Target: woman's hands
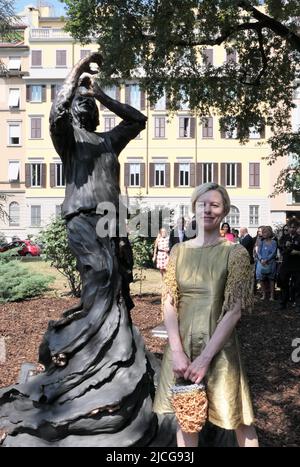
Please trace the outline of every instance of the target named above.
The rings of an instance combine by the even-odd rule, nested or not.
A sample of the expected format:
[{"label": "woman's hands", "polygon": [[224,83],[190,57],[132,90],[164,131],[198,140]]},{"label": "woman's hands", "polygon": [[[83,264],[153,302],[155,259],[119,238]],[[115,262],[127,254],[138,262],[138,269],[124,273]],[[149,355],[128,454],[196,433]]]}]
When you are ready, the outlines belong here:
[{"label": "woman's hands", "polygon": [[177,378],[182,377],[184,377],[184,375],[187,369],[191,363],[190,359],[186,355],[183,350],[178,350],[176,351],[172,351],[172,359],[173,371]]},{"label": "woman's hands", "polygon": [[200,355],[189,365],[183,375],[184,379],[189,380],[197,384],[199,384],[201,381],[205,376],[208,370],[209,366],[209,362],[205,361],[203,357]]}]

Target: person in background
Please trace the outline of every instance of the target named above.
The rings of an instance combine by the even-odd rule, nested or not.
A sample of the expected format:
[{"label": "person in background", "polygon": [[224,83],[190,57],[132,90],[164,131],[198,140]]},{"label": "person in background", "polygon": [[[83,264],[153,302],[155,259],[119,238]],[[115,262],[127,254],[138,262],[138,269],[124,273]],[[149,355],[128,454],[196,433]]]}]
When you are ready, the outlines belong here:
[{"label": "person in background", "polygon": [[[192,197],[192,208],[196,215],[199,232],[196,238],[175,245],[171,252],[166,274],[164,275],[162,300],[165,324],[168,334],[169,342],[163,358],[158,388],[156,392],[153,410],[159,414],[174,413],[170,398],[170,389],[177,379],[183,379],[192,384],[205,381],[208,400],[208,421],[222,428],[235,430],[239,447],[258,447],[258,441],[253,422],[253,410],[247,381],[243,367],[235,328],[241,316],[241,311],[252,305],[252,270],[247,252],[241,245],[232,243],[225,238],[220,238],[220,221],[228,214],[230,207],[230,199],[225,188],[215,183],[206,183],[195,188]],[[177,445],[181,447],[198,447],[198,432],[184,432],[178,426],[177,437]]]},{"label": "person in background", "polygon": [[231,229],[229,224],[227,222],[223,222],[221,226],[221,230],[223,230],[225,235],[225,238],[230,241],[233,242],[235,242],[235,237],[233,233],[231,233]]},{"label": "person in background", "polygon": [[240,243],[239,232],[237,229],[232,229],[232,233],[234,236],[234,243]]},{"label": "person in background", "polygon": [[245,247],[248,252],[251,264],[254,264],[253,249],[254,243],[253,245],[253,240],[252,236],[248,233],[248,229],[245,227],[241,227],[240,230],[240,244]]},{"label": "person in background", "polygon": [[300,235],[297,234],[297,230],[299,226],[298,222],[295,220],[291,220],[288,224],[289,232],[287,236],[285,234],[281,242],[282,262],[280,273],[281,296],[280,309],[286,309],[290,294],[290,282],[294,284],[295,296],[294,298],[297,310],[300,312]]},{"label": "person in background", "polygon": [[256,236],[253,239],[253,248],[254,268],[254,293],[258,292],[257,291],[257,286],[256,273],[258,258],[257,259],[258,248],[260,243],[262,239],[262,230],[264,226],[259,226],[257,232]]},{"label": "person in background", "polygon": [[170,233],[169,240],[169,249],[171,252],[172,247],[177,243],[181,243],[187,240],[187,238],[185,230],[185,221],[184,217],[181,217],[177,219],[176,227],[173,228]]},{"label": "person in background", "polygon": [[276,267],[277,245],[276,241],[272,238],[273,234],[272,228],[270,226],[266,226],[262,228],[262,239],[259,245],[257,255],[257,260],[256,277],[258,281],[260,281],[262,292],[262,300],[265,300],[269,289],[270,293],[270,301],[275,301],[275,283]]},{"label": "person in background", "polygon": [[168,263],[169,257],[169,236],[167,236],[167,232],[165,228],[161,228],[155,241],[154,247],[153,262],[155,263],[156,261],[156,266],[159,270],[161,274],[162,278],[164,274]]}]

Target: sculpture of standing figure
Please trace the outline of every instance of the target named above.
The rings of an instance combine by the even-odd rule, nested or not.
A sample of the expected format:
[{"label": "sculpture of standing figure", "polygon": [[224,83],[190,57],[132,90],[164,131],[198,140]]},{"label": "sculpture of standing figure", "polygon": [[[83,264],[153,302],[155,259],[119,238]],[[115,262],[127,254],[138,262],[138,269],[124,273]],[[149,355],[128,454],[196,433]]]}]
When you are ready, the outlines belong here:
[{"label": "sculpture of standing figure", "polygon": [[[50,131],[54,146],[62,160],[66,179],[66,192],[62,211],[67,223],[69,245],[77,259],[77,265],[82,277],[82,292],[80,304],[64,313],[64,317],[56,322],[50,322],[40,347],[39,360],[45,367],[45,371],[33,377],[26,383],[2,389],[0,393],[0,427],[8,428],[8,435],[3,444],[7,446],[139,446],[151,444],[157,434],[158,424],[156,415],[152,412],[153,384],[153,371],[145,354],[143,340],[132,325],[129,313],[132,303],[129,292],[129,284],[132,274],[132,255],[127,237],[119,234],[118,227],[115,237],[98,235],[97,223],[104,217],[99,207],[103,203],[108,203],[115,208],[117,227],[125,221],[119,212],[119,163],[117,157],[123,148],[145,128],[147,118],[137,110],[106,95],[89,72],[91,63],[101,64],[101,55],[93,53],[79,61],[66,79],[53,104],[50,115]],[[94,98],[122,119],[121,123],[110,131],[102,133],[95,132],[98,122],[98,110]]]}]

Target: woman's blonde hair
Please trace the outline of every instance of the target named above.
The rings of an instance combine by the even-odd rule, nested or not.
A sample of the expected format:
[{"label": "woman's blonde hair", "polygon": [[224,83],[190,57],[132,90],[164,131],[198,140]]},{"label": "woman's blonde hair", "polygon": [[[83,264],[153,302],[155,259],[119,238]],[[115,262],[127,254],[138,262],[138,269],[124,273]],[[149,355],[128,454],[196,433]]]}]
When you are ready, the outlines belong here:
[{"label": "woman's blonde hair", "polygon": [[211,182],[209,183],[205,183],[200,185],[195,188],[192,194],[191,198],[192,208],[192,212],[195,213],[195,208],[196,202],[200,196],[209,191],[213,190],[217,191],[221,194],[223,202],[224,208],[224,217],[229,213],[231,204],[229,196],[227,190],[222,186],[216,183]]}]

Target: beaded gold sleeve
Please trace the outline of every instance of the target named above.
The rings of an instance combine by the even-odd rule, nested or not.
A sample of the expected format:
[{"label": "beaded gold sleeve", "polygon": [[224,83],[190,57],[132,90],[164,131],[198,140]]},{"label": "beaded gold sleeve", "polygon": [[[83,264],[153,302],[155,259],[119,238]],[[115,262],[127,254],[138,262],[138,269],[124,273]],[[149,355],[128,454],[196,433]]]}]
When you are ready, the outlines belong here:
[{"label": "beaded gold sleeve", "polygon": [[178,286],[176,279],[176,271],[177,253],[179,244],[175,244],[172,249],[170,255],[168,264],[163,279],[162,289],[161,306],[162,314],[164,310],[164,305],[167,298],[168,294],[171,296],[174,308],[177,308],[179,295]]},{"label": "beaded gold sleeve", "polygon": [[253,302],[253,289],[254,273],[252,265],[250,263],[249,255],[246,249],[241,245],[236,245],[229,254],[228,267],[228,273],[225,290],[222,311],[219,321],[227,311],[233,307],[238,300],[241,300],[241,305],[242,309],[252,308]]}]

